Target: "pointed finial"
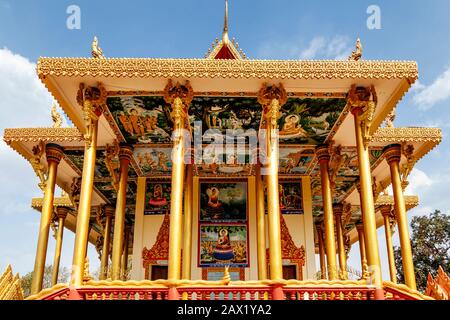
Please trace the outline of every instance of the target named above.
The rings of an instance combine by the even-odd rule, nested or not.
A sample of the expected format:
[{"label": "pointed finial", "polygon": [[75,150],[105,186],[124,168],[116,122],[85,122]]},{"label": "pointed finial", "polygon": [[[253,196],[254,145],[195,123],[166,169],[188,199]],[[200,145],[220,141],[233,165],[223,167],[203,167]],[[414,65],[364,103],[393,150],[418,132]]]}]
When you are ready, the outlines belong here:
[{"label": "pointed finial", "polygon": [[54,102],[51,109],[51,113],[53,124],[53,128],[60,128],[62,124],[62,118],[60,114],[58,113],[57,108],[56,102]]},{"label": "pointed finial", "polygon": [[97,37],[95,35],[92,44],[92,49],[91,53],[93,58],[97,58],[101,59],[105,58],[105,57],[102,50],[99,46]]},{"label": "pointed finial", "polygon": [[225,11],[224,22],[223,35],[222,39],[223,43],[227,43],[229,42],[228,31],[228,0],[225,0]]},{"label": "pointed finial", "polygon": [[352,53],[350,57],[347,59],[350,61],[359,61],[362,57],[362,46],[359,36],[356,41],[356,43],[355,47],[356,47],[355,51],[352,51]]}]

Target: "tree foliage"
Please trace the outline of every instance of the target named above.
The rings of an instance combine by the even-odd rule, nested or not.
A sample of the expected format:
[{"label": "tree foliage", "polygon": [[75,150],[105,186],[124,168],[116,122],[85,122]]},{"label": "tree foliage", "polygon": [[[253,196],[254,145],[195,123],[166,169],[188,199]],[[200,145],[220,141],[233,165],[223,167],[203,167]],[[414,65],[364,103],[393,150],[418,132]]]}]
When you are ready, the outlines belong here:
[{"label": "tree foliage", "polygon": [[[31,286],[33,274],[35,272],[29,272],[20,278],[22,288],[24,293],[24,297],[27,297],[31,295]],[[52,285],[52,265],[47,265],[44,270],[43,285],[43,289],[50,288]],[[58,275],[58,283],[67,283],[70,275],[69,270],[66,267],[60,268]]]},{"label": "tree foliage", "polygon": [[[450,216],[442,213],[437,210],[427,216],[422,216],[414,217],[411,222],[411,244],[413,256],[413,260],[418,290],[425,291],[427,284],[428,272],[435,276],[440,265],[446,273],[450,273]],[[404,283],[404,275],[400,247],[395,247],[395,262],[397,270],[397,277],[399,282]]]}]

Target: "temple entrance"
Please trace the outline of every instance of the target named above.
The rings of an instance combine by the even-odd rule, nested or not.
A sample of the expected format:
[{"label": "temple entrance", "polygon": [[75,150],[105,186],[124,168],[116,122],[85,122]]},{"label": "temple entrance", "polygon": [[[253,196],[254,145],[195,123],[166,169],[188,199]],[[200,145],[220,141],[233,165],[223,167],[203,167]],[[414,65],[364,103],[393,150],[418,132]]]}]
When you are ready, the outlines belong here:
[{"label": "temple entrance", "polygon": [[297,266],[293,265],[287,265],[283,266],[283,279],[297,279]]},{"label": "temple entrance", "polygon": [[154,280],[167,279],[168,277],[168,266],[161,266],[153,265],[155,266],[151,266],[151,280],[154,281]]}]

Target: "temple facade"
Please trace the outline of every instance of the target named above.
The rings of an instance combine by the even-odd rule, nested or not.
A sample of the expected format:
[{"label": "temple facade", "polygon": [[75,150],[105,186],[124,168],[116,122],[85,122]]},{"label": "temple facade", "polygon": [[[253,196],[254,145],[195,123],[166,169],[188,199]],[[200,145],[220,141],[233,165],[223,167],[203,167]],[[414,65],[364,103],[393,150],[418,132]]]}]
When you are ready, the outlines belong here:
[{"label": "temple facade", "polygon": [[[419,205],[418,195],[405,194],[409,174],[417,162],[441,142],[442,134],[438,128],[394,127],[396,106],[418,78],[417,63],[409,61],[367,61],[362,58],[362,45],[358,39],[354,53],[345,61],[250,60],[228,34],[227,10],[222,38],[215,41],[203,59],[106,58],[95,38],[91,58],[40,58],[36,69],[39,77],[73,126],[61,128],[62,116],[52,108],[54,127],[5,129],[4,141],[28,161],[36,173],[43,196],[32,200],[32,205],[41,215],[31,299],[290,299],[294,300],[353,299],[427,299],[416,288],[406,211]],[[65,231],[76,233],[70,284],[57,284],[59,261]],[[405,283],[398,285],[392,243],[394,229],[399,234]],[[99,279],[91,279],[86,253],[89,242],[97,248],[101,264]],[[42,290],[43,274],[47,255],[54,255],[53,288]],[[352,245],[359,242],[361,265],[347,267],[347,257]],[[56,253],[46,252],[51,229],[57,240]],[[387,248],[380,248],[376,230],[385,227]],[[389,265],[390,279],[382,279],[381,265]],[[388,249],[388,261],[380,260],[380,251]],[[56,185],[63,190],[62,196],[55,195]]]}]

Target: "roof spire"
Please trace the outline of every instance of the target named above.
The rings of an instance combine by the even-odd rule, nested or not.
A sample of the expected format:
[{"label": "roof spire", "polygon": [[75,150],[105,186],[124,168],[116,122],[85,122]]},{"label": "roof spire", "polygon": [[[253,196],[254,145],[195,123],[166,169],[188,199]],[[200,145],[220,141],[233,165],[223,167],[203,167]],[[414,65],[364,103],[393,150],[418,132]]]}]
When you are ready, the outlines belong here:
[{"label": "roof spire", "polygon": [[228,0],[225,0],[225,11],[224,22],[223,35],[222,40],[224,44],[227,44],[229,42],[228,31]]}]

